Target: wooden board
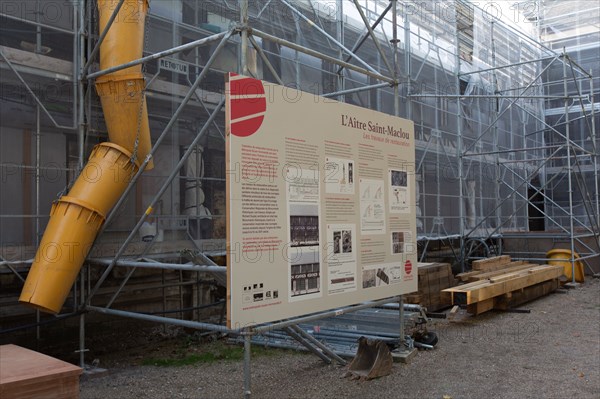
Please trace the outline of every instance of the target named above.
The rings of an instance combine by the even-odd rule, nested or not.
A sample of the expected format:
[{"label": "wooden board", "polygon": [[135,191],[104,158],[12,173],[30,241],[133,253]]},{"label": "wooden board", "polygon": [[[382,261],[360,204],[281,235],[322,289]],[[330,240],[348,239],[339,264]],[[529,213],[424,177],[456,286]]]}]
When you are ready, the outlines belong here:
[{"label": "wooden board", "polygon": [[494,257],[473,261],[472,265],[472,269],[481,271],[486,272],[497,270],[503,268],[505,264],[510,263],[512,258],[508,255],[503,255],[501,256]]},{"label": "wooden board", "polygon": [[488,279],[492,279],[497,276],[530,268],[539,265],[522,262],[513,262],[506,264],[503,269],[487,272],[478,272],[469,276],[467,281],[472,282],[484,280]]},{"label": "wooden board", "polygon": [[476,276],[482,273],[483,272],[479,271],[475,270],[476,271],[464,272],[456,275],[456,278],[460,280],[462,282],[473,281],[469,279],[472,278],[470,277]]},{"label": "wooden board", "polygon": [[68,399],[79,398],[79,376],[82,372],[81,368],[68,363],[34,351],[10,344],[0,346],[0,398],[38,399]]},{"label": "wooden board", "polygon": [[[479,270],[474,270],[457,274],[456,278],[463,282],[471,282],[489,278],[493,276],[514,270],[519,270],[519,266],[531,265],[526,262],[522,261],[513,261],[515,262],[502,263],[498,263],[498,262],[485,265],[479,265],[480,268],[489,270],[491,271]],[[503,259],[499,262],[503,262],[507,259]],[[495,258],[489,258],[492,259],[497,259]]]}]

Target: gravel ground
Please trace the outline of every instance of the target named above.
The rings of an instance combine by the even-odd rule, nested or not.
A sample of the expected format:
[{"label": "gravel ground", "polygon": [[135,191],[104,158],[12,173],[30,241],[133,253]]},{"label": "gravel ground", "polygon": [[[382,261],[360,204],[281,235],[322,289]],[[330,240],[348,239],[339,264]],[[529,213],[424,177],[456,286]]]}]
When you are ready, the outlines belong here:
[{"label": "gravel ground", "polygon": [[[434,351],[422,351],[408,364],[395,363],[391,375],[372,381],[354,381],[344,378],[344,367],[326,365],[314,355],[265,348],[252,358],[252,395],[256,398],[446,398],[600,398],[600,280],[590,279],[584,286],[561,293],[555,293],[522,306],[531,313],[491,312],[475,317],[460,314],[455,321],[440,320],[434,324],[440,340]],[[162,342],[159,347],[130,349],[100,358],[101,366],[110,368],[108,373],[81,381],[81,398],[233,398],[242,396],[243,378],[242,360],[223,360],[184,366],[144,366],[144,357],[177,358],[184,351],[202,353],[204,344],[194,347],[180,338]]]}]

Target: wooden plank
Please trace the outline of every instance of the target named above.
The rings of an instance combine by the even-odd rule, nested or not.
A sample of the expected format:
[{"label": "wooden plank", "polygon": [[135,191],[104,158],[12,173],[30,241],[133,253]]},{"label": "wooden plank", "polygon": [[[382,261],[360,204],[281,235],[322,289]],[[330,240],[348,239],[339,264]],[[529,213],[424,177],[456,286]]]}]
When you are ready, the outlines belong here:
[{"label": "wooden plank", "polygon": [[[488,285],[485,283],[489,283],[489,278],[484,280],[479,280],[457,286],[449,288],[448,290],[453,290],[459,292],[465,292],[469,290],[476,289]],[[496,276],[501,276],[505,275],[511,277],[516,277],[522,275],[522,273],[531,270],[538,270],[543,269],[547,266],[543,265],[535,265],[531,264],[533,265],[528,265],[528,267],[520,270],[507,273],[503,273]]]},{"label": "wooden plank", "polygon": [[[511,262],[513,263],[507,264],[506,268],[494,271],[488,272],[480,272],[468,278],[470,282],[481,281],[481,280],[490,279],[503,274],[514,272],[527,269],[536,266],[540,266],[536,264],[531,264],[523,262]],[[518,263],[515,266],[514,263]]]},{"label": "wooden plank", "polygon": [[494,307],[494,298],[490,298],[483,301],[478,302],[467,306],[467,312],[471,314],[476,315],[486,312],[493,309]]},{"label": "wooden plank", "polygon": [[505,270],[510,271],[512,267],[516,267],[527,264],[523,261],[516,261],[514,262],[504,263],[493,265],[484,266],[490,269],[497,269],[492,271],[474,270],[457,274],[456,278],[463,282],[470,282],[477,281],[483,279],[489,278],[491,276],[504,273]]},{"label": "wooden plank", "polygon": [[[516,277],[522,275],[519,273],[505,273],[507,274],[502,274],[489,279],[487,280],[491,283],[497,283],[510,280]],[[536,270],[529,268],[526,271],[529,273],[533,273],[537,272]]]},{"label": "wooden plank", "polygon": [[463,282],[471,281],[470,278],[478,275],[482,273],[481,271],[475,270],[473,271],[465,272],[457,274],[456,277],[458,279]]},{"label": "wooden plank", "polygon": [[480,287],[485,284],[489,280],[480,280],[482,281],[477,281],[469,283],[463,284],[445,289],[444,291],[449,292],[465,292],[470,289],[472,288],[476,288]]},{"label": "wooden plank", "polygon": [[506,264],[511,262],[511,257],[508,255],[501,256],[493,257],[490,258],[473,261],[472,265],[472,269],[487,272],[496,270]]},{"label": "wooden plank", "polygon": [[1,345],[0,351],[0,398],[18,398],[22,399],[41,398],[55,399],[64,398],[79,398],[79,376],[82,372],[81,368],[40,353],[14,345]]}]

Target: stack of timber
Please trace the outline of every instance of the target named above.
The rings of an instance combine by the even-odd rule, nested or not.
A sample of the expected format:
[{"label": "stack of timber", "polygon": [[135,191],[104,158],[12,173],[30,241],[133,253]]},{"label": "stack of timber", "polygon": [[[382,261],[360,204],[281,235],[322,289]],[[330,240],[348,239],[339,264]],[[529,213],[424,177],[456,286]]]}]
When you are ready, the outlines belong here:
[{"label": "stack of timber", "polygon": [[418,263],[417,267],[418,273],[418,292],[404,296],[406,303],[419,304],[424,307],[430,312],[434,312],[451,306],[451,295],[441,290],[455,286],[457,282],[453,275],[450,264],[446,263]]},{"label": "stack of timber", "polygon": [[476,315],[492,309],[498,309],[505,310],[522,304],[547,294],[559,288],[559,278],[563,273],[562,267],[554,265],[538,265],[521,261],[512,262],[510,256],[506,255],[474,261],[472,266],[473,270],[469,272],[458,274],[457,278],[465,284],[443,290],[451,295],[451,300],[454,305],[466,305],[469,313]]},{"label": "stack of timber", "polygon": [[79,377],[82,372],[81,368],[54,358],[14,345],[1,345],[0,350],[0,398],[8,398],[31,399],[35,398],[52,399],[74,399],[79,398]]}]

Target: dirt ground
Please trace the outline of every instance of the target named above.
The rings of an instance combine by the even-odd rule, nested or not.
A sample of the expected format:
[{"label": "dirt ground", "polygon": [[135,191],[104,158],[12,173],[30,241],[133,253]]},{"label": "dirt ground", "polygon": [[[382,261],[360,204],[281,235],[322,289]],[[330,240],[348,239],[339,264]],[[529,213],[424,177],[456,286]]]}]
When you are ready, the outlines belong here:
[{"label": "dirt ground", "polygon": [[[314,355],[266,348],[256,348],[252,361],[252,396],[258,398],[507,398],[600,398],[600,280],[590,279],[582,287],[558,292],[524,305],[520,309],[529,309],[531,313],[491,312],[475,317],[460,315],[456,321],[438,320],[433,323],[440,340],[433,351],[420,351],[409,364],[395,363],[391,375],[372,381],[354,381],[344,378],[345,367],[326,365]],[[240,348],[218,342],[209,343],[184,334],[174,334],[176,338],[162,339],[139,346],[130,346],[115,353],[105,353],[98,358],[99,366],[108,368],[108,372],[94,377],[81,379],[81,398],[231,398],[243,396],[243,367]],[[158,327],[156,331],[168,338],[169,331]]]}]

